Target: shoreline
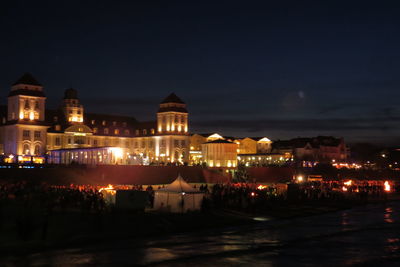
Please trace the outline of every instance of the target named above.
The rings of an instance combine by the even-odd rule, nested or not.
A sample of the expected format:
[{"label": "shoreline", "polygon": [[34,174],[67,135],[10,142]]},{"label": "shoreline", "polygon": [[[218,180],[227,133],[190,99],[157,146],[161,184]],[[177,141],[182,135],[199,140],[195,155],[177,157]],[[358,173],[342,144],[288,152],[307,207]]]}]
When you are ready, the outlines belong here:
[{"label": "shoreline", "polygon": [[[257,214],[253,214],[230,210],[215,210],[203,213],[175,214],[150,213],[142,214],[128,214],[121,212],[103,214],[101,221],[102,226],[96,230],[100,232],[91,231],[88,233],[84,231],[71,236],[61,241],[56,238],[52,240],[37,240],[25,241],[17,240],[4,244],[0,244],[0,258],[16,256],[22,256],[35,253],[41,253],[61,249],[72,249],[82,247],[89,247],[96,243],[100,245],[113,240],[121,240],[134,239],[139,242],[147,239],[167,237],[173,235],[188,233],[198,234],[209,231],[221,231],[228,228],[244,227],[254,225],[259,225],[266,221],[287,220],[294,218],[313,216],[349,209],[372,204],[382,204],[399,201],[399,197],[383,200],[378,200],[359,203],[353,202],[340,205],[335,204],[311,206],[302,204],[293,205],[289,204],[284,207],[277,207],[273,213]],[[63,215],[72,218],[74,214],[78,216],[85,222],[92,221],[96,214],[79,214],[69,212]],[[128,228],[104,228],[102,227],[120,226],[128,219],[135,219],[136,221],[129,225],[134,227]],[[262,218],[262,220],[256,220],[256,218]]]}]

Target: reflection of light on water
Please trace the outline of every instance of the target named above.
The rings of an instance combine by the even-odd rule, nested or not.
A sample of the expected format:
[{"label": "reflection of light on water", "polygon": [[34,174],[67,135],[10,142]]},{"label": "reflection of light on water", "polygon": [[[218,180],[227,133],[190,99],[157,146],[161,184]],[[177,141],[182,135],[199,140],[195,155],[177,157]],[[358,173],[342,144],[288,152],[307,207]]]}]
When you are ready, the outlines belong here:
[{"label": "reflection of light on water", "polygon": [[177,257],[176,256],[174,253],[172,253],[170,249],[162,248],[150,248],[146,250],[146,254],[144,258],[144,262],[147,263],[155,262],[160,261],[172,259]]},{"label": "reflection of light on water", "polygon": [[349,225],[349,218],[347,212],[343,212],[342,215],[342,225],[344,226]]},{"label": "reflection of light on water", "polygon": [[264,217],[254,217],[253,220],[256,221],[268,221],[271,219]]},{"label": "reflection of light on water", "polygon": [[394,253],[394,252],[398,253],[400,250],[400,239],[398,238],[387,238],[386,242],[389,244],[384,248],[389,252]]},{"label": "reflection of light on water", "polygon": [[389,207],[385,209],[384,220],[387,223],[392,223],[395,221],[392,218],[392,212],[393,212],[392,208]]}]

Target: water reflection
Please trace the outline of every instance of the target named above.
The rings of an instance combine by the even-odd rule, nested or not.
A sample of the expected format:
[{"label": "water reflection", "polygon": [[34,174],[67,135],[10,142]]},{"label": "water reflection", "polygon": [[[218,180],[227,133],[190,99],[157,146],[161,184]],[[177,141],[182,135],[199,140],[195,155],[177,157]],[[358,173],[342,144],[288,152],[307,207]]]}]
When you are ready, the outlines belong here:
[{"label": "water reflection", "polygon": [[31,265],[74,265],[78,264],[89,265],[111,265],[117,263],[121,265],[137,264],[142,265],[154,264],[183,266],[192,265],[275,265],[289,265],[304,266],[317,265],[328,260],[330,265],[335,266],[358,264],[364,264],[369,265],[374,261],[400,255],[400,203],[391,203],[384,208],[380,205],[371,205],[348,210],[308,217],[261,222],[255,226],[245,226],[233,228],[228,228],[224,231],[205,231],[201,232],[166,236],[145,240],[119,240],[114,243],[106,244],[96,244],[86,248],[57,250],[45,253],[29,255],[25,260],[14,257],[7,258],[5,266],[10,265],[23,265],[27,262]]},{"label": "water reflection", "polygon": [[385,210],[384,217],[384,221],[387,223],[392,223],[395,221],[392,219],[392,215],[393,211],[391,207],[387,207]]},{"label": "water reflection", "polygon": [[398,238],[387,238],[387,244],[385,249],[390,253],[399,253],[400,251],[400,239]]}]

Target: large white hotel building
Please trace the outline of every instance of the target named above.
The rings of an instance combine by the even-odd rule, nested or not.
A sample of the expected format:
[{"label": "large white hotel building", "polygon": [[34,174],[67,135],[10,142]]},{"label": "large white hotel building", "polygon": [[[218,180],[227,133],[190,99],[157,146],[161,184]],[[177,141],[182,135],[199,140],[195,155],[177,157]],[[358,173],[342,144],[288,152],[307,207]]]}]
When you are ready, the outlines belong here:
[{"label": "large white hotel building", "polygon": [[46,109],[46,97],[42,85],[30,74],[26,73],[11,86],[6,106],[0,106],[0,152],[5,162],[25,162],[44,163],[46,156],[49,163],[68,164],[74,162],[86,164],[141,164],[178,162],[183,163],[189,161],[189,141],[188,114],[185,103],[177,96],[172,93],[160,103],[156,120],[148,122],[139,122],[134,117],[109,115],[86,112],[75,89],[67,89],[64,94],[63,102],[60,109],[54,110]]}]

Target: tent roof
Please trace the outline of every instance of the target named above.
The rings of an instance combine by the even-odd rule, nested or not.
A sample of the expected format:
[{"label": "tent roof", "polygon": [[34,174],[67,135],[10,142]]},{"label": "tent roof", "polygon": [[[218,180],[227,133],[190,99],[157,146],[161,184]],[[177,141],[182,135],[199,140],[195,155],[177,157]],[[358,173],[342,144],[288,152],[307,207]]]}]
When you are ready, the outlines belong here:
[{"label": "tent roof", "polygon": [[181,176],[180,174],[179,174],[176,180],[164,188],[160,189],[159,191],[173,192],[180,193],[184,192],[187,193],[196,192],[200,192],[194,188],[187,183]]}]

